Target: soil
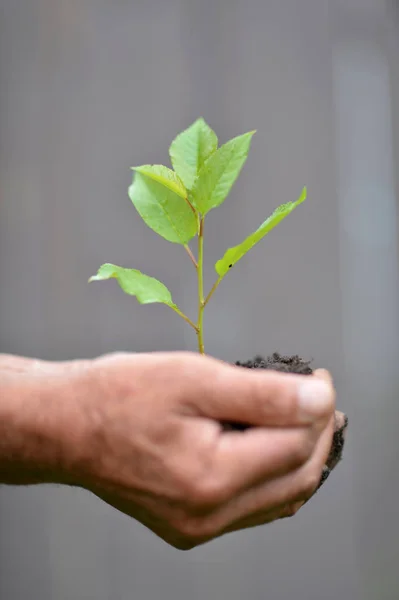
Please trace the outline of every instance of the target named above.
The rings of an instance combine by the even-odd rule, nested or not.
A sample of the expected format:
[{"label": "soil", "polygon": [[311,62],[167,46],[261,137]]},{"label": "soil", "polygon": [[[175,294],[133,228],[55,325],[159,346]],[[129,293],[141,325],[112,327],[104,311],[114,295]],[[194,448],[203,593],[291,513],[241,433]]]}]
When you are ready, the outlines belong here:
[{"label": "soil", "polygon": [[[254,369],[256,368],[273,370],[281,372],[305,375],[312,375],[314,370],[310,367],[311,361],[305,360],[297,355],[289,356],[283,356],[276,352],[265,358],[261,356],[257,356],[253,359],[245,362],[236,361],[236,366]],[[340,413],[336,413],[335,420],[335,430],[331,450],[326,464],[323,470],[320,482],[317,489],[319,489],[329,476],[331,472],[342,458],[345,438],[345,434],[348,424],[348,417]],[[241,424],[229,424],[227,428],[243,430],[248,426]]]},{"label": "soil", "polygon": [[257,368],[274,370],[282,372],[293,373],[306,375],[310,375],[314,372],[310,366],[311,361],[306,361],[297,355],[289,356],[283,356],[276,352],[264,359],[262,356],[257,356],[252,360],[245,362],[238,361],[234,364],[247,368]]}]

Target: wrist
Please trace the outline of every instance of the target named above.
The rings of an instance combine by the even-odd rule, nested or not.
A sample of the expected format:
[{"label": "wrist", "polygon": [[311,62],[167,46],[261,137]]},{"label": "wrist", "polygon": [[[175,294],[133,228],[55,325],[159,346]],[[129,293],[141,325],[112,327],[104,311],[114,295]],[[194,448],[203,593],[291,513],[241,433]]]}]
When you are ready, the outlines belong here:
[{"label": "wrist", "polygon": [[88,362],[78,361],[71,363],[50,363],[6,356],[0,358],[0,483],[15,485],[21,484],[25,485],[41,483],[63,483],[73,485],[78,485],[79,464],[85,461],[85,441],[87,425],[84,416],[84,402],[88,387]]}]

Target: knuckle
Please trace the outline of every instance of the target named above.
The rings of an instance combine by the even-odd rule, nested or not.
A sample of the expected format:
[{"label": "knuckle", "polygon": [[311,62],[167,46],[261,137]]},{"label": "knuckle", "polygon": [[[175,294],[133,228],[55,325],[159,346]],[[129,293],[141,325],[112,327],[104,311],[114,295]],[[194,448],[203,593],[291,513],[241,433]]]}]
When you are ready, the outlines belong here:
[{"label": "knuckle", "polygon": [[226,495],[226,486],[223,478],[219,477],[212,465],[211,456],[194,458],[192,457],[186,459],[175,459],[168,463],[168,467],[173,479],[175,490],[178,490],[178,495],[182,506],[185,506],[188,511],[206,511],[223,502]]},{"label": "knuckle", "polygon": [[189,503],[194,507],[203,508],[210,507],[216,505],[223,500],[224,492],[224,487],[215,477],[203,476],[194,479],[188,483],[187,491]]},{"label": "knuckle", "polygon": [[168,363],[169,371],[174,374],[177,369],[179,373],[179,384],[183,383],[187,386],[187,390],[192,391],[192,386],[205,386],[210,378],[205,376],[210,370],[209,360],[205,361],[194,353],[188,352],[180,352],[168,357]]},{"label": "knuckle", "polygon": [[192,548],[200,544],[205,540],[213,536],[213,530],[206,518],[202,518],[187,516],[175,523],[175,529],[178,531],[180,543],[188,549]]}]

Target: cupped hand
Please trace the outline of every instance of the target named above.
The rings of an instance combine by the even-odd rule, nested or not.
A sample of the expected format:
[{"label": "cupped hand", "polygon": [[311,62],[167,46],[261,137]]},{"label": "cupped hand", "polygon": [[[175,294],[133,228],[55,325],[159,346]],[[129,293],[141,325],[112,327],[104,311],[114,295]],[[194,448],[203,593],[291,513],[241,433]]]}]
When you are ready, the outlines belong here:
[{"label": "cupped hand", "polygon": [[[87,393],[79,399],[82,424],[81,460],[73,463],[78,483],[121,511],[135,518],[171,545],[180,549],[189,549],[227,532],[262,524],[294,514],[313,494],[318,486],[331,448],[334,430],[335,393],[330,379],[323,370],[310,377],[266,371],[256,372],[229,365],[211,358],[189,353],[156,353],[152,354],[115,354],[102,357],[85,364],[83,381]],[[243,431],[225,430],[224,423],[239,423],[251,426]]]}]

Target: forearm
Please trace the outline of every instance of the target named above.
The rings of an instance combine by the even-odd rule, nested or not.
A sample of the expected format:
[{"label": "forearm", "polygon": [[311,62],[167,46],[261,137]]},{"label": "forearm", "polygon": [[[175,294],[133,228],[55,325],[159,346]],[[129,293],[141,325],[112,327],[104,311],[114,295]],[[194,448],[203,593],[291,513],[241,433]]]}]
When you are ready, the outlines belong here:
[{"label": "forearm", "polygon": [[77,418],[80,411],[78,402],[81,385],[78,368],[55,363],[50,363],[0,354],[0,484],[23,485],[42,483],[74,483],[73,464],[77,460],[78,450],[73,448],[80,443],[82,418]]}]

